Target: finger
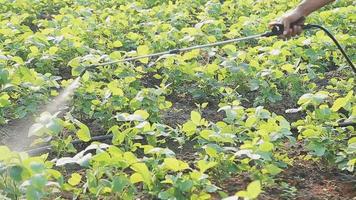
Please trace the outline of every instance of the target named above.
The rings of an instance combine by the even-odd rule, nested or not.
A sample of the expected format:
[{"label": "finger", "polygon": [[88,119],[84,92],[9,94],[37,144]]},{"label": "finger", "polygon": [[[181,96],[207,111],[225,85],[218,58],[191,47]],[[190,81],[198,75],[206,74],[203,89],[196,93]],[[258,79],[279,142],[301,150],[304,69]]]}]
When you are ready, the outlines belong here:
[{"label": "finger", "polygon": [[302,26],[297,26],[297,34],[300,35],[303,31],[303,30]]},{"label": "finger", "polygon": [[284,30],[283,35],[290,35],[290,24],[289,20],[285,19],[283,20]]},{"label": "finger", "polygon": [[271,28],[276,25],[281,23],[277,21],[273,21],[269,23],[268,27]]},{"label": "finger", "polygon": [[292,31],[291,35],[293,36],[293,37],[297,35],[298,26],[296,25],[294,25]]},{"label": "finger", "polygon": [[293,35],[292,36],[293,32],[293,29],[291,27],[288,32],[288,36],[287,34],[288,38],[289,40]]}]

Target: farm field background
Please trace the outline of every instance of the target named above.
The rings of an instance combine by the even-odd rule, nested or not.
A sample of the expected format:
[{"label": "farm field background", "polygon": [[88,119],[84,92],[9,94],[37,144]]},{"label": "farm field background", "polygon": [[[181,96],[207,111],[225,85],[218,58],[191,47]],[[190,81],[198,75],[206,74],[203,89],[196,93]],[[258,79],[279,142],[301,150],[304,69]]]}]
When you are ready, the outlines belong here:
[{"label": "farm field background", "polygon": [[[141,55],[258,34],[268,31],[268,23],[299,3],[297,0],[229,0],[225,1],[189,0],[166,1],[162,0],[0,0],[0,199],[193,199],[352,199],[356,197],[355,177],[356,151],[356,112],[355,75],[331,39],[317,29],[305,31],[302,35],[288,40],[272,37],[153,58],[102,66],[86,70],[85,66]],[[351,0],[335,2],[307,18],[307,23],[322,25],[331,31],[342,45],[352,60],[356,61],[356,2]],[[66,105],[50,103],[63,95],[62,91],[78,79],[80,83]],[[26,152],[31,149],[51,144],[51,149],[35,155]],[[91,140],[104,135],[110,136],[98,141]]]}]

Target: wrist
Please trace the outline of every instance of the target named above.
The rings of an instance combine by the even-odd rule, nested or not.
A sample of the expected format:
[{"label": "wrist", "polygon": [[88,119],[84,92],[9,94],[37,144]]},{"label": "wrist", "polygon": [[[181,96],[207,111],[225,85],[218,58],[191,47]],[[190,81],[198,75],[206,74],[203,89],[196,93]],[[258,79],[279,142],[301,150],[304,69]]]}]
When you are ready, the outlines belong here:
[{"label": "wrist", "polygon": [[296,12],[301,13],[299,14],[303,17],[307,17],[312,11],[311,12],[309,8],[302,3],[303,4],[298,5],[295,9]]}]

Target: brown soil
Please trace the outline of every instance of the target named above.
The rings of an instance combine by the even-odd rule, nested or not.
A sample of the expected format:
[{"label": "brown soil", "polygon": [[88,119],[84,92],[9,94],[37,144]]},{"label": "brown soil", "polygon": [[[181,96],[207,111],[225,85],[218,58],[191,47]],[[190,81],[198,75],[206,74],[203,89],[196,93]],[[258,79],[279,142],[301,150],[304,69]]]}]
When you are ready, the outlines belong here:
[{"label": "brown soil", "polygon": [[[302,161],[297,163],[283,172],[278,176],[279,181],[287,182],[291,186],[297,189],[294,199],[303,200],[320,200],[325,199],[346,200],[353,199],[356,195],[356,176],[349,174],[345,174],[336,169],[320,169],[316,163]],[[272,196],[273,198],[268,199],[284,199],[278,194],[279,191],[281,195],[281,187],[277,187],[275,188],[271,188],[265,192],[268,192],[260,197],[262,200],[263,196]],[[277,192],[275,197],[273,196],[273,191]]]},{"label": "brown soil", "polygon": [[[162,119],[163,123],[173,127],[175,127],[179,124],[181,125],[185,123],[186,121],[190,119],[190,115],[191,111],[199,109],[198,108],[195,104],[195,103],[199,104],[190,96],[186,95],[171,95],[166,99],[173,103],[173,105],[169,110],[164,113]],[[217,112],[219,108],[217,103],[215,102],[209,102],[207,107],[202,110],[202,117],[210,121],[216,123],[214,122],[222,121],[224,117],[223,112]]]},{"label": "brown soil", "polygon": [[[320,169],[315,163],[300,161],[293,166],[285,170],[276,177],[276,185],[268,188],[262,192],[258,199],[265,200],[284,200],[288,199],[305,200],[350,200],[356,197],[356,175],[345,174],[335,169],[331,170]],[[242,175],[237,175],[239,176],[229,178],[219,185],[223,191],[228,192],[229,195],[233,195],[238,191],[245,190],[250,181],[249,177]],[[289,187],[281,187],[281,182],[287,183]]]}]

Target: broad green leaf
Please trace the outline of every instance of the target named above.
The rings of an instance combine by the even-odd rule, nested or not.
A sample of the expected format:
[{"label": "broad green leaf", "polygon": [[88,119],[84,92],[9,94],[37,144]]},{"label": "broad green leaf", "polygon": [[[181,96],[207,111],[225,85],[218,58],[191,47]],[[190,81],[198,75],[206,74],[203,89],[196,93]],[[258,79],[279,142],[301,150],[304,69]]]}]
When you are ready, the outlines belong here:
[{"label": "broad green leaf", "polygon": [[201,137],[209,141],[210,140],[210,136],[214,134],[214,131],[210,130],[202,130],[199,134]]},{"label": "broad green leaf", "polygon": [[112,191],[115,192],[119,192],[117,193],[123,192],[123,191],[125,188],[126,187],[130,184],[130,180],[125,176],[123,175],[119,175],[121,176],[116,176],[113,178],[112,187]]},{"label": "broad green leaf", "polygon": [[79,139],[85,142],[89,142],[91,139],[90,131],[88,127],[84,124],[80,124],[79,127],[80,128],[77,132],[76,134]]},{"label": "broad green leaf", "polygon": [[291,64],[286,64],[281,67],[281,68],[289,73],[293,73],[294,71],[294,66]]},{"label": "broad green leaf", "polygon": [[200,55],[200,50],[198,49],[196,49],[185,53],[183,56],[183,60],[187,60],[186,61],[196,58]]},{"label": "broad green leaf", "polygon": [[118,60],[121,59],[121,53],[119,51],[115,51],[113,52],[109,55],[110,59],[114,60]]},{"label": "broad green leaf", "polygon": [[274,145],[272,143],[268,142],[264,141],[266,142],[264,142],[259,146],[259,150],[264,152],[268,152],[273,150]]},{"label": "broad green leaf", "polygon": [[[145,45],[141,45],[143,46],[139,46],[137,49],[138,56],[146,55],[149,54],[149,47]],[[147,64],[149,60],[148,58],[144,58],[139,60],[141,61],[141,62],[145,64]]]},{"label": "broad green leaf", "polygon": [[20,166],[12,166],[9,171],[9,176],[10,174],[11,179],[17,182],[20,182],[22,180],[22,176],[23,168]]},{"label": "broad green leaf", "polygon": [[79,76],[85,69],[85,67],[83,66],[76,66],[78,67],[73,67],[71,71],[72,76]]},{"label": "broad green leaf", "polygon": [[140,182],[143,182],[143,178],[141,174],[136,172],[137,173],[133,173],[130,177],[130,182],[133,184]]},{"label": "broad green leaf", "polygon": [[336,112],[341,108],[345,106],[347,106],[345,105],[349,102],[353,95],[353,91],[350,91],[347,95],[346,97],[342,98],[338,98],[334,103],[331,109],[332,111]]},{"label": "broad green leaf", "polygon": [[87,71],[83,74],[82,79],[82,81],[85,82],[89,81],[90,75],[90,73],[91,72]]},{"label": "broad green leaf", "polygon": [[80,66],[81,57],[78,57],[74,58],[70,61],[69,61],[68,65],[74,68],[78,67],[79,66]]},{"label": "broad green leaf", "polygon": [[164,161],[164,167],[169,170],[176,171],[174,172],[181,171],[182,171],[189,168],[189,165],[183,161],[175,159],[176,158],[165,158]]},{"label": "broad green leaf", "polygon": [[244,197],[246,199],[256,199],[258,197],[262,190],[261,189],[261,185],[260,181],[253,181],[247,186],[247,190],[245,191],[240,191],[235,194],[240,197]]},{"label": "broad green leaf", "polygon": [[71,177],[68,181],[69,184],[73,186],[75,186],[79,184],[81,180],[82,176],[81,175],[77,173],[73,173],[71,176]]},{"label": "broad green leaf", "polygon": [[152,183],[152,175],[148,168],[147,167],[145,163],[135,163],[131,166],[131,170],[132,168],[133,170],[141,175],[144,183],[148,186],[150,187]]},{"label": "broad green leaf", "polygon": [[139,115],[140,116],[145,120],[149,117],[149,113],[147,111],[143,110],[138,110],[134,112],[135,115]]},{"label": "broad green leaf", "polygon": [[261,185],[260,181],[254,181],[248,185],[247,189],[248,195],[249,193],[249,198],[254,199],[258,197],[258,196],[261,192]]},{"label": "broad green leaf", "polygon": [[318,142],[312,142],[308,144],[307,147],[308,150],[313,152],[315,155],[320,157],[324,155],[326,150],[325,146],[322,143]]},{"label": "broad green leaf", "polygon": [[203,109],[207,107],[208,106],[208,102],[206,102],[202,104],[202,107]]},{"label": "broad green leaf", "polygon": [[200,160],[199,162],[198,160],[197,166],[200,170],[201,173],[203,173],[207,170],[217,165],[219,163],[211,161],[209,162],[204,160]]},{"label": "broad green leaf", "polygon": [[237,49],[236,49],[235,45],[229,44],[230,45],[226,45],[221,48],[229,55],[231,55],[236,52]]},{"label": "broad green leaf", "polygon": [[349,172],[353,172],[354,171],[354,167],[356,163],[356,158],[354,159],[352,159],[347,162],[347,167],[348,165],[347,169]]},{"label": "broad green leaf", "polygon": [[124,160],[130,165],[138,162],[138,160],[136,156],[131,152],[125,152],[123,158],[124,156]]},{"label": "broad green leaf", "polygon": [[191,36],[193,36],[199,34],[199,29],[194,28],[190,27],[186,28],[184,28],[181,30],[183,33],[187,33]]},{"label": "broad green leaf", "polygon": [[118,41],[113,42],[113,47],[118,47],[116,48],[121,47],[124,45],[120,42],[122,41],[116,40]]},{"label": "broad green leaf", "polygon": [[207,146],[205,149],[206,153],[211,157],[215,158],[219,156],[218,153],[218,151],[214,148],[211,146]]},{"label": "broad green leaf", "polygon": [[124,93],[122,89],[118,87],[118,83],[117,81],[113,81],[109,83],[108,86],[109,90],[111,91],[114,96],[124,96]]},{"label": "broad green leaf", "polygon": [[251,115],[251,117],[250,115],[246,121],[245,126],[249,128],[250,128],[256,123],[257,119],[257,117],[253,115]]},{"label": "broad green leaf", "polygon": [[35,46],[30,46],[30,50],[33,55],[37,55],[39,53],[39,49]]},{"label": "broad green leaf", "polygon": [[191,121],[189,121],[185,123],[184,122],[182,130],[186,133],[187,136],[192,136],[195,132],[197,127],[196,124]]},{"label": "broad green leaf", "polygon": [[201,119],[201,117],[200,113],[199,113],[195,111],[191,111],[191,119],[194,124],[199,125],[200,125]]},{"label": "broad green leaf", "polygon": [[[356,137],[352,137],[352,138],[348,140],[348,144],[356,143]],[[1,151],[0,150],[0,152],[1,152]]]},{"label": "broad green leaf", "polygon": [[48,51],[50,55],[55,55],[57,53],[58,49],[57,47],[53,46],[54,47],[50,47]]},{"label": "broad green leaf", "polygon": [[52,169],[46,169],[46,172],[52,177],[58,180],[59,179],[63,176],[62,175],[59,171]]},{"label": "broad green leaf", "polygon": [[10,97],[7,93],[4,93],[0,94],[0,108],[5,107],[9,105],[10,105]]},{"label": "broad green leaf", "polygon": [[304,137],[313,138],[319,137],[320,133],[321,132],[312,129],[308,129],[304,131],[303,130],[302,134]]},{"label": "broad green leaf", "polygon": [[334,103],[331,109],[332,109],[332,111],[336,112],[341,108],[347,104],[347,100],[344,98],[338,98]]},{"label": "broad green leaf", "polygon": [[119,130],[119,126],[115,125],[116,126],[111,127],[108,132],[112,132],[113,133],[113,137],[112,140],[113,144],[118,145],[119,145],[123,142],[124,142],[126,135],[125,133]]},{"label": "broad green leaf", "polygon": [[11,59],[14,61],[18,64],[23,65],[24,63],[23,59],[21,57],[15,56]]},{"label": "broad green leaf", "polygon": [[48,123],[47,122],[46,127],[52,134],[56,135],[61,132],[61,131],[63,128],[63,126],[61,124],[59,119],[53,119]]},{"label": "broad green leaf", "polygon": [[265,166],[264,170],[268,173],[272,175],[276,175],[283,171],[283,170],[276,166],[272,164],[269,164]]}]

